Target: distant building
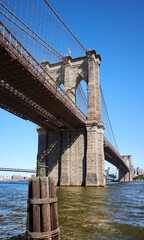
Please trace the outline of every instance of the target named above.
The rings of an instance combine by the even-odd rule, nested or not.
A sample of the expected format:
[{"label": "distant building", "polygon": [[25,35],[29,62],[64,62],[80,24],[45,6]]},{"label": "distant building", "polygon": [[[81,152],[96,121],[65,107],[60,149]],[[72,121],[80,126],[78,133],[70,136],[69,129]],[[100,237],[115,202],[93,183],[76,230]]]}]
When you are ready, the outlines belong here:
[{"label": "distant building", "polygon": [[137,167],[134,172],[135,177],[136,176],[140,175],[144,175],[144,169],[143,169],[139,167]]},{"label": "distant building", "polygon": [[28,180],[29,179],[26,175],[24,178],[24,180]]},{"label": "distant building", "polygon": [[139,171],[138,175],[144,175],[144,169],[140,168],[139,167]]},{"label": "distant building", "polygon": [[139,175],[139,173],[140,167],[137,167],[136,170],[136,174]]},{"label": "distant building", "polygon": [[16,174],[12,176],[12,180],[28,180],[28,177],[26,176],[21,176],[17,174]]},{"label": "distant building", "polygon": [[0,176],[0,181],[7,181],[11,180],[11,177],[5,176]]},{"label": "distant building", "polygon": [[21,175],[16,174],[12,176],[12,179],[15,180],[23,180],[23,177],[19,176]]}]

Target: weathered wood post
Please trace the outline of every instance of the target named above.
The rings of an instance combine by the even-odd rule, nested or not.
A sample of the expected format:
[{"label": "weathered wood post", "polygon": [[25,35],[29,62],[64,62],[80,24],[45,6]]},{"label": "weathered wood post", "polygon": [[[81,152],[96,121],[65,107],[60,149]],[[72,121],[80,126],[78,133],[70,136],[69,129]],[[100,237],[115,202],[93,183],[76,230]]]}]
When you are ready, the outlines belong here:
[{"label": "weathered wood post", "polygon": [[35,240],[39,239],[48,240],[60,240],[60,233],[58,221],[57,204],[56,192],[54,180],[52,178],[44,177],[35,177],[29,180],[28,206],[27,215],[27,230],[26,232],[27,240]]},{"label": "weathered wood post", "polygon": [[[58,216],[57,206],[57,202],[55,201],[54,203],[50,205],[50,209],[51,221],[51,230],[54,231],[56,230],[54,229],[59,229]],[[50,199],[56,199],[56,192],[55,183],[54,179],[50,177],[49,180],[49,195]],[[55,234],[57,235],[52,239],[56,240],[60,240],[60,236],[59,234]]]}]

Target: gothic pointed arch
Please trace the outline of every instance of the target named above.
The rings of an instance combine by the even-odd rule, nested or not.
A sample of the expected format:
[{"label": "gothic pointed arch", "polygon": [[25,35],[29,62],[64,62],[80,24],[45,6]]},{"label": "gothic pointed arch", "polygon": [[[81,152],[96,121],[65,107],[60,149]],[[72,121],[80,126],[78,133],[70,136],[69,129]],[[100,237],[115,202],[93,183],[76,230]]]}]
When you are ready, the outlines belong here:
[{"label": "gothic pointed arch", "polygon": [[87,116],[87,109],[88,105],[87,100],[87,83],[84,79],[84,78],[83,74],[78,74],[76,79],[75,90],[75,101],[77,106],[81,109],[83,113]]}]

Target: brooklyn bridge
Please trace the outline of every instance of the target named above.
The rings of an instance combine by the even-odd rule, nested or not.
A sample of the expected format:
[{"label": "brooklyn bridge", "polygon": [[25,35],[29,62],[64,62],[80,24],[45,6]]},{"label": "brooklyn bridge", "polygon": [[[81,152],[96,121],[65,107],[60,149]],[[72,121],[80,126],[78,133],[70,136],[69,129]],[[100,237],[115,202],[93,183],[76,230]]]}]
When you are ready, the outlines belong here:
[{"label": "brooklyn bridge", "polygon": [[[25,120],[28,120],[38,125],[37,129],[38,133],[37,175],[52,176],[58,185],[89,186],[105,186],[105,159],[118,168],[120,181],[132,181],[132,164],[130,155],[121,156],[116,142],[100,83],[99,71],[100,67],[101,57],[95,50],[87,50],[71,31],[47,1],[43,0],[40,6],[38,2],[34,5],[31,5],[31,1],[27,1],[24,8],[24,1],[9,1],[1,0],[0,42],[0,107],[5,110]],[[105,111],[115,146],[113,145],[105,134],[105,120],[102,112]],[[83,88],[82,81],[87,87]],[[129,160],[129,166],[126,164]]]}]

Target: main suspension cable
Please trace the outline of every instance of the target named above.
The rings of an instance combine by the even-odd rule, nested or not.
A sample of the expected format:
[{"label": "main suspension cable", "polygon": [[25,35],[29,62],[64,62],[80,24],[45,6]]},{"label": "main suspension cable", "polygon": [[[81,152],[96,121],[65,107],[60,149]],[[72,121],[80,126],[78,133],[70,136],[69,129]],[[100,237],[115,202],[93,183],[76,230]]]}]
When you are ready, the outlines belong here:
[{"label": "main suspension cable", "polygon": [[103,99],[104,105],[108,119],[110,127],[114,141],[118,152],[119,152],[118,146],[116,142],[116,141],[112,127],[111,123],[108,112],[105,101],[104,97],[101,86],[100,87],[101,94]]}]

